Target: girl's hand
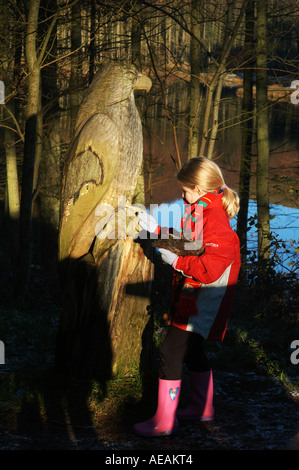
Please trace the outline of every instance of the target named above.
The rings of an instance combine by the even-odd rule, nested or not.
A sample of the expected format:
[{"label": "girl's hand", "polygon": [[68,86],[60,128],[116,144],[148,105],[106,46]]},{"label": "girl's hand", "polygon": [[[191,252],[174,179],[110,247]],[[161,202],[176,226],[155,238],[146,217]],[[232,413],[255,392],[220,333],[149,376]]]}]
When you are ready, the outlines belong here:
[{"label": "girl's hand", "polygon": [[158,227],[158,225],[154,217],[144,212],[140,212],[139,214],[138,212],[138,219],[139,224],[142,228],[143,229],[151,233],[155,233]]},{"label": "girl's hand", "polygon": [[175,263],[178,257],[178,256],[170,251],[160,247],[158,251],[160,252],[162,259],[164,262],[173,266]]}]

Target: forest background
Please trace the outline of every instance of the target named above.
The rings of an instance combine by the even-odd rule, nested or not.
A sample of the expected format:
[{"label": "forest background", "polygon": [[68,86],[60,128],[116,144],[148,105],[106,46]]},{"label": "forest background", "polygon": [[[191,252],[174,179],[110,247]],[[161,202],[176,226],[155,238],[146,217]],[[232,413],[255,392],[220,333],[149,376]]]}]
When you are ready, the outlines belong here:
[{"label": "forest background", "polygon": [[[24,363],[43,369],[44,363],[52,365],[55,354],[55,340],[61,309],[57,264],[57,240],[62,172],[80,103],[100,64],[115,61],[134,64],[151,78],[153,85],[150,93],[136,93],[136,103],[142,120],[144,137],[144,204],[170,202],[179,197],[172,183],[176,171],[186,159],[199,154],[204,154],[220,163],[224,170],[226,181],[240,193],[241,207],[236,226],[242,245],[242,269],[235,309],[227,341],[219,356],[217,348],[211,350],[216,366],[225,368],[252,367],[279,378],[287,388],[296,386],[298,370],[291,360],[291,344],[298,339],[298,295],[297,290],[298,240],[280,239],[271,229],[271,204],[298,209],[298,105],[299,7],[298,1],[254,1],[162,0],[153,2],[137,1],[62,1],[56,0],[0,1],[0,78],[4,87],[0,111],[0,132],[1,270],[2,317],[0,327],[0,339],[6,345],[2,395],[5,403],[13,398],[17,411],[21,405],[15,398],[17,377]],[[154,312],[154,337],[158,344],[163,325],[161,305]],[[248,246],[250,229],[258,241],[254,247]],[[249,214],[250,199],[256,201],[256,214]],[[272,135],[280,132],[283,138],[276,141]],[[238,145],[238,159],[233,158]]]}]

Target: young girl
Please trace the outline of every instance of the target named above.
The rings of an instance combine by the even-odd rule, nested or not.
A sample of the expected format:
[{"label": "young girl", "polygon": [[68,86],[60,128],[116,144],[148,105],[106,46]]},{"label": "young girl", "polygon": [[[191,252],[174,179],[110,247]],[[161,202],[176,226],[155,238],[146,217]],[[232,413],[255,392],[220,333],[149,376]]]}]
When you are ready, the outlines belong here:
[{"label": "young girl", "polygon": [[[163,260],[174,268],[173,287],[173,307],[174,313],[171,324],[160,351],[158,402],[156,413],[151,419],[135,425],[134,430],[137,434],[150,437],[170,434],[178,428],[178,420],[198,419],[203,420],[214,420],[213,399],[213,377],[211,368],[203,349],[203,341],[222,341],[225,335],[240,267],[240,252],[239,239],[230,226],[229,220],[236,215],[239,209],[239,199],[237,194],[225,184],[221,170],[216,163],[204,157],[195,157],[186,162],[179,172],[177,178],[182,190],[182,195],[185,205],[185,213],[182,219],[181,233],[191,229],[193,239],[202,239],[204,251],[200,256],[178,256],[171,252],[161,248],[160,252]],[[184,362],[188,368],[191,386],[191,402],[185,409],[177,410],[181,386],[181,382]],[[161,230],[152,216],[145,214],[139,214],[139,224],[143,229],[159,234]]]}]

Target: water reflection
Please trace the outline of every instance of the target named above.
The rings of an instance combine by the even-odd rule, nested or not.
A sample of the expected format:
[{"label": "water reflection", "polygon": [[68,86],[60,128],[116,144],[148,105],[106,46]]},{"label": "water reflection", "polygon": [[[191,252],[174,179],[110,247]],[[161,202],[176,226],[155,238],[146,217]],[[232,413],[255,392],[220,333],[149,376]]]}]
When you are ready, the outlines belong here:
[{"label": "water reflection", "polygon": [[[270,192],[271,214],[276,216],[271,221],[271,230],[276,234],[277,238],[285,241],[294,240],[298,243],[298,220],[299,213],[297,199],[299,193],[298,180],[299,140],[298,142],[299,106],[286,102],[271,102],[269,107],[270,127],[269,131],[270,143],[270,175],[269,188]],[[146,123],[144,134],[144,143],[145,169],[147,173],[145,184],[147,205],[158,203],[157,214],[163,214],[163,204],[182,204],[180,188],[176,181],[176,168],[173,160],[177,160],[173,129],[166,118],[161,101],[147,108]],[[242,132],[241,122],[242,110],[242,99],[237,97],[235,89],[224,89],[219,116],[219,130],[214,152],[214,157],[222,169],[226,183],[238,191],[239,182],[240,159]],[[172,86],[167,95],[167,107],[175,126],[178,142],[179,151],[182,162],[186,159],[188,144],[188,128],[187,124],[188,100],[188,87],[183,81]],[[256,180],[255,176],[256,160],[256,154],[255,135],[253,137],[252,175],[251,179],[250,192],[251,199],[248,218],[256,216],[255,190]],[[256,229],[253,225],[248,235],[249,245],[249,250],[255,250],[257,241]],[[285,264],[289,261],[289,256],[282,250],[280,254],[281,258]],[[180,215],[176,210],[174,217],[174,228],[179,223]],[[292,257],[299,256],[294,252],[294,247],[288,244]],[[237,218],[231,222],[235,228]],[[165,225],[172,226],[167,219]]]},{"label": "water reflection", "polygon": [[[293,271],[293,264],[299,256],[295,251],[295,246],[298,246],[299,210],[295,208],[271,204],[270,209],[270,214],[274,217],[271,221],[271,229],[272,235],[278,242],[276,254],[277,258],[276,268],[277,272],[284,272]],[[155,218],[159,225],[166,227],[172,227],[178,231],[180,228],[180,222],[184,212],[184,205],[182,197],[168,204],[164,203],[160,204],[151,204],[148,210]],[[253,222],[248,233],[248,243],[247,247],[250,252],[257,252],[257,232]],[[256,221],[257,208],[256,207],[256,201],[250,199],[248,215],[249,220]],[[230,221],[232,229],[236,230],[237,224],[237,216]]]},{"label": "water reflection", "polygon": [[[286,102],[271,102],[269,108],[270,126],[269,130],[270,142],[270,203],[292,207],[296,206],[295,196],[299,194],[298,185],[298,177],[299,143],[298,139],[299,119],[299,106]],[[144,151],[146,166],[148,173],[146,180],[147,203],[154,203],[171,202],[180,196],[179,189],[174,182],[176,171],[173,159],[177,160],[173,129],[163,112],[163,107],[159,101],[148,106],[145,119],[144,142]],[[239,185],[239,177],[242,131],[241,125],[242,109],[242,99],[236,96],[236,90],[226,88],[223,93],[219,116],[219,130],[214,151],[214,157],[222,168],[227,184],[237,190]],[[175,126],[178,142],[179,151],[182,162],[186,159],[188,144],[188,128],[187,124],[188,102],[188,87],[183,81],[170,87],[167,97],[167,107]],[[255,200],[255,180],[256,155],[255,136],[253,136],[253,148],[251,189],[251,198]]]}]

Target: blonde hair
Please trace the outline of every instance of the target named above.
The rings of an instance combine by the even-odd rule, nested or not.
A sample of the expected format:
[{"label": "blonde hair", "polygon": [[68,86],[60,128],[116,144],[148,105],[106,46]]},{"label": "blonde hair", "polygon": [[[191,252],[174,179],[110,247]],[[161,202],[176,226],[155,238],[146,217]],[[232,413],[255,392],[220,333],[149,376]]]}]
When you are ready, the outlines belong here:
[{"label": "blonde hair", "polygon": [[180,170],[177,176],[178,181],[187,188],[194,189],[197,185],[203,192],[211,192],[222,188],[223,192],[222,202],[223,208],[228,218],[232,218],[239,212],[239,197],[237,193],[226,185],[225,184],[222,172],[218,165],[213,161],[203,156],[201,156],[192,158],[185,163]]}]

